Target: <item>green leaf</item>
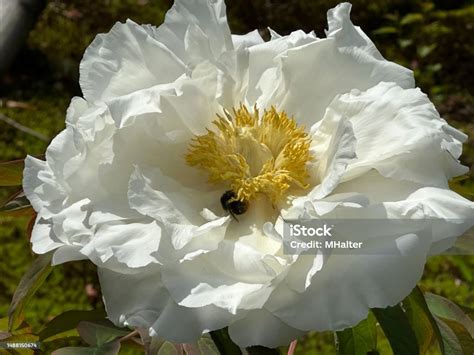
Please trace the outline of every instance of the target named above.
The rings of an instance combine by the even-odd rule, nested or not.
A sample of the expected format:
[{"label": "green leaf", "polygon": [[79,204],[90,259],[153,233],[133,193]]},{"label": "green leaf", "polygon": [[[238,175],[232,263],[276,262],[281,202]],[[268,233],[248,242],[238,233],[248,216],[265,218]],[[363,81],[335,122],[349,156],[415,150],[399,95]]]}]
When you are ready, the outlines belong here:
[{"label": "green leaf", "polygon": [[0,186],[18,186],[22,185],[22,180],[24,165],[24,160],[23,159],[19,160],[15,160],[6,162],[0,162]]},{"label": "green leaf", "polygon": [[14,334],[12,335],[4,340],[4,341],[11,342],[37,342],[38,340],[38,336],[33,334]]},{"label": "green leaf", "polygon": [[100,346],[104,344],[108,343],[114,340],[118,337],[122,337],[130,333],[130,331],[115,327],[110,321],[103,320],[105,321],[83,321],[79,322],[77,328],[80,335],[85,342],[90,345],[95,346]]},{"label": "green leaf", "polygon": [[241,355],[241,351],[239,347],[234,343],[233,343],[228,334],[227,328],[223,328],[223,329],[212,331],[210,334],[214,342],[221,354],[232,355]]},{"label": "green leaf", "polygon": [[368,318],[362,321],[354,327],[343,330],[336,333],[337,337],[337,349],[339,355],[352,355],[365,354],[377,350],[377,336],[376,321],[373,314],[370,312]]},{"label": "green leaf", "polygon": [[427,57],[437,46],[436,44],[431,44],[433,45],[424,45],[417,48],[417,52],[419,57],[423,58]]},{"label": "green leaf", "polygon": [[29,201],[26,197],[23,191],[21,190],[9,198],[0,208],[0,214],[17,215],[32,214],[34,212]]},{"label": "green leaf", "polygon": [[8,338],[12,336],[12,334],[8,332],[2,331],[0,331],[0,341],[1,341]]},{"label": "green leaf", "polygon": [[402,26],[408,25],[414,23],[423,21],[423,15],[419,13],[410,13],[406,15],[401,19],[400,24]]},{"label": "green leaf", "polygon": [[406,354],[415,355],[419,354],[419,348],[417,339],[415,334],[409,323],[407,316],[399,305],[388,307],[384,309],[377,308],[371,309],[383,330],[392,348],[394,355],[404,355]]},{"label": "green leaf", "polygon": [[8,327],[8,317],[5,317],[0,319],[0,341],[9,337],[12,335],[11,333],[7,331]]},{"label": "green leaf", "polygon": [[450,328],[455,334],[463,350],[463,354],[474,354],[474,339],[466,328],[461,324],[457,322],[452,320],[446,319],[440,317],[439,319],[450,327]]},{"label": "green leaf", "polygon": [[385,14],[387,15],[382,16],[386,19],[392,22],[398,22],[399,16],[398,14]]},{"label": "green leaf", "polygon": [[45,280],[52,270],[51,261],[53,252],[50,253],[39,255],[33,262],[22,278],[13,296],[11,304],[8,311],[9,321],[9,331],[12,331],[21,325],[23,310],[25,306]]},{"label": "green leaf", "polygon": [[397,28],[390,26],[384,26],[386,27],[381,27],[377,29],[372,32],[375,35],[382,35],[391,34],[395,34],[398,32]]},{"label": "green leaf", "polygon": [[52,352],[52,355],[115,355],[119,354],[120,348],[120,343],[119,340],[104,344],[102,346],[89,348],[83,347],[68,347],[56,350]]},{"label": "green leaf", "polygon": [[[13,331],[11,333],[7,331],[3,332],[8,334],[13,335],[32,334],[32,330],[30,326],[23,320],[19,326]],[[7,330],[8,328],[9,317],[5,317],[0,320],[0,334],[3,330]]]},{"label": "green leaf", "polygon": [[398,41],[399,45],[401,48],[405,48],[413,44],[413,40],[411,39],[399,39]]},{"label": "green leaf", "polygon": [[462,306],[460,306],[460,307],[465,314],[471,318],[471,320],[474,320],[474,309],[468,307]]},{"label": "green leaf", "polygon": [[440,63],[434,63],[436,64],[427,65],[426,68],[429,71],[433,73],[439,72],[442,68],[442,64]]},{"label": "green leaf", "polygon": [[[435,340],[441,338],[441,334],[437,324],[427,305],[422,291],[416,286],[409,296],[402,302],[406,315],[418,341],[420,353],[425,354]],[[443,344],[440,342],[441,351],[443,351]]]},{"label": "green leaf", "polygon": [[451,301],[443,297],[430,293],[425,293],[425,298],[428,306],[431,312],[438,317],[445,319],[452,320],[457,322],[463,325],[472,336],[474,336],[474,322],[458,305]]},{"label": "green leaf", "polygon": [[466,328],[461,324],[453,320],[435,316],[437,323],[441,333],[441,338],[443,345],[444,350],[443,355],[474,354],[474,341]]},{"label": "green leaf", "polygon": [[79,311],[75,310],[67,311],[57,316],[45,325],[43,329],[38,333],[39,337],[42,341],[56,335],[67,331],[76,328],[81,321],[95,321],[104,320],[106,317],[106,313],[102,308],[97,310],[87,311]]},{"label": "green leaf", "polygon": [[48,339],[48,341],[41,341],[42,347],[42,351],[44,347],[44,354],[48,354],[55,350],[61,349],[65,347],[74,346],[78,346],[78,345],[83,343],[83,341],[78,335],[76,330],[76,335],[62,337],[57,339],[53,338]]}]

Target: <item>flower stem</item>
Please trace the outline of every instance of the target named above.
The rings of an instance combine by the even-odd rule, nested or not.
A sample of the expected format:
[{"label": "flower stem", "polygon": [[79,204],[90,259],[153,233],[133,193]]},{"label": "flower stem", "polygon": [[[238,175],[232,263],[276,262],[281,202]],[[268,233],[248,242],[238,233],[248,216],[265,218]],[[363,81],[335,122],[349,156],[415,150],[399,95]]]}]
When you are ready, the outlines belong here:
[{"label": "flower stem", "polygon": [[126,341],[135,337],[135,336],[139,336],[139,334],[138,330],[135,330],[130,333],[120,338],[119,341],[122,342]]}]

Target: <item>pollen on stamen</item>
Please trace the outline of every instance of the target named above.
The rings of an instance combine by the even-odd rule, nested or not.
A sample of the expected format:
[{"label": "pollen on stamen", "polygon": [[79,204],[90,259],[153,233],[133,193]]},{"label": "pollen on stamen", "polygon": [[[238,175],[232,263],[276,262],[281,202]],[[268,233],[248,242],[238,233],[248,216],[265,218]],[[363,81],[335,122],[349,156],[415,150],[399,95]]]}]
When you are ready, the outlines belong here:
[{"label": "pollen on stamen", "polygon": [[208,129],[206,134],[193,137],[185,157],[187,164],[201,169],[208,174],[209,182],[213,184],[224,184],[236,194],[238,201],[249,201],[255,198],[257,194],[263,194],[269,198],[272,203],[276,203],[283,198],[290,187],[294,187],[304,189],[308,188],[309,172],[307,163],[313,159],[310,152],[311,139],[304,129],[284,112],[279,112],[273,107],[260,113],[256,106],[251,113],[245,105],[225,113],[225,117],[217,115],[217,119],[213,122],[214,127]]}]

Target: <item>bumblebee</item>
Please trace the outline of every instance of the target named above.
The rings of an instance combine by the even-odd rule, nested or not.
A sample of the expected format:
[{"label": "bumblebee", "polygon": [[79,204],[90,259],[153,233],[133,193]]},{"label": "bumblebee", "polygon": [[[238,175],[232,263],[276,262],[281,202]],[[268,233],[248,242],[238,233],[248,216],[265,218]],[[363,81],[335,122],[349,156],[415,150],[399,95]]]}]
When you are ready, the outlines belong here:
[{"label": "bumblebee", "polygon": [[244,201],[236,200],[237,196],[235,192],[231,190],[228,190],[221,196],[220,201],[222,206],[224,210],[229,212],[233,218],[237,221],[236,215],[241,215],[247,211],[248,207],[248,202]]}]

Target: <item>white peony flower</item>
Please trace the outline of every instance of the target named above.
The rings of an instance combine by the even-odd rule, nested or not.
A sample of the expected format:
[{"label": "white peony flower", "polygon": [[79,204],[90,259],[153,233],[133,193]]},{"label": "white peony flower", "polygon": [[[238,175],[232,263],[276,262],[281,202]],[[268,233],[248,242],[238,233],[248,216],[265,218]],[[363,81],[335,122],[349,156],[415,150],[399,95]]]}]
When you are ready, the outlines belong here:
[{"label": "white peony flower", "polygon": [[[412,71],[384,59],[361,29],[350,22],[350,4],[341,4],[328,12],[327,39],[296,31],[285,37],[271,31],[272,39],[265,43],[256,31],[242,36],[230,35],[223,0],[177,0],[160,27],[141,26],[131,21],[116,24],[108,34],[98,35],[85,53],[80,69],[80,82],[85,98],[74,98],[67,113],[66,128],[48,146],[45,162],[28,156],[24,176],[24,189],[38,215],[32,236],[33,251],[40,254],[54,250],[53,264],[88,258],[97,264],[108,316],[115,324],[149,328],[151,334],[175,342],[192,342],[203,333],[228,326],[231,338],[240,346],[261,345],[272,347],[284,344],[310,330],[338,330],[354,325],[367,316],[370,308],[398,304],[419,281],[427,255],[445,250],[472,224],[474,205],[448,189],[448,180],[467,171],[458,161],[465,135],[445,123],[425,94],[415,88]],[[354,231],[351,240],[363,240],[371,255],[285,255],[281,239],[283,218],[301,218],[399,218],[438,219],[437,228],[408,231],[391,228],[375,231]]]}]

